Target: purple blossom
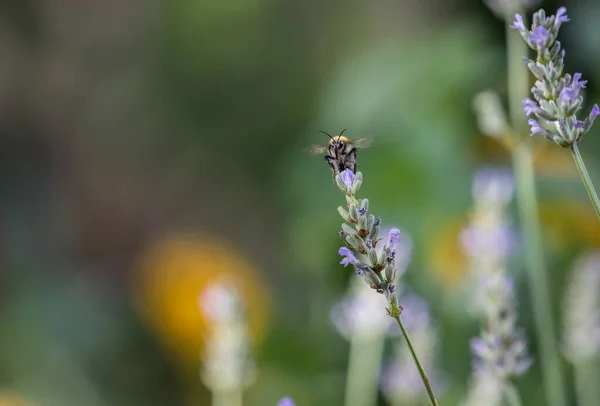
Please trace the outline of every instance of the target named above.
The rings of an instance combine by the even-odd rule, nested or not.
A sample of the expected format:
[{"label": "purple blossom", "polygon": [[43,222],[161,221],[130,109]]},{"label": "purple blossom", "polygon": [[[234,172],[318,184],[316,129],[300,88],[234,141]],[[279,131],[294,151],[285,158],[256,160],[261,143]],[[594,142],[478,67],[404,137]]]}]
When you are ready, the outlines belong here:
[{"label": "purple blossom", "polygon": [[582,74],[580,73],[575,73],[572,79],[572,84],[571,86],[575,92],[586,87],[587,80],[581,81]]},{"label": "purple blossom", "polygon": [[531,134],[529,135],[533,135],[537,133],[543,134],[545,131],[535,119],[529,119],[528,122],[531,128]]},{"label": "purple blossom", "polygon": [[400,231],[398,228],[392,227],[394,228],[391,228],[388,234],[388,247],[392,246],[400,241]]},{"label": "purple blossom", "polygon": [[574,100],[577,96],[575,91],[571,88],[570,87],[566,87],[561,90],[561,91],[559,95],[559,101],[562,103],[567,104]]},{"label": "purple blossom", "polygon": [[533,30],[529,37],[529,41],[533,44],[541,47],[542,46],[546,43],[549,37],[547,29],[542,26],[538,26],[533,29]]},{"label": "purple blossom", "polygon": [[514,29],[516,29],[520,31],[524,31],[525,29],[523,18],[519,13],[515,14],[515,19],[513,23],[510,27]]},{"label": "purple blossom", "polygon": [[351,189],[355,178],[355,174],[350,170],[349,169],[345,169],[342,173],[341,171],[340,177],[345,186],[349,189]]},{"label": "purple blossom", "polygon": [[600,109],[597,104],[594,104],[594,105],[590,113],[589,118],[592,122],[593,121],[597,118],[596,117],[600,115]]},{"label": "purple blossom", "polygon": [[528,98],[522,100],[523,108],[523,109],[527,116],[529,116],[537,112],[538,108],[537,103],[532,100]]},{"label": "purple blossom", "polygon": [[582,128],[584,124],[584,122],[580,120],[576,120],[574,124],[574,128]]},{"label": "purple blossom", "polygon": [[293,400],[289,397],[284,397],[278,402],[277,406],[295,406],[295,404]]},{"label": "purple blossom", "polygon": [[560,7],[557,11],[555,20],[554,24],[555,28],[558,28],[561,24],[569,21],[569,19],[567,15],[566,14],[567,10],[566,7]]},{"label": "purple blossom", "polygon": [[357,260],[353,253],[349,248],[345,247],[341,247],[338,251],[339,255],[344,256],[344,257],[340,263],[344,265],[345,267],[349,264],[351,264],[356,266],[360,265],[360,261]]}]

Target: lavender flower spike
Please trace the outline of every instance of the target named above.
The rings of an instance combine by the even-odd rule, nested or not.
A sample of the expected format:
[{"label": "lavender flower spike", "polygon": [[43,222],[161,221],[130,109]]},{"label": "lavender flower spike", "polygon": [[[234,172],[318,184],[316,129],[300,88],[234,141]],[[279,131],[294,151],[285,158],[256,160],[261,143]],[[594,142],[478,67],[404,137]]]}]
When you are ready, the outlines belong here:
[{"label": "lavender flower spike", "polygon": [[[342,207],[337,209],[346,222],[341,225],[343,231],[340,235],[348,246],[339,248],[338,253],[344,257],[340,263],[345,266],[352,264],[368,287],[384,298],[384,302],[388,306],[384,309],[390,317],[395,320],[408,344],[412,359],[432,405],[437,406],[437,402],[425,371],[415,351],[411,340],[401,318],[402,309],[398,301],[396,285],[398,274],[395,260],[396,256],[394,245],[400,242],[400,229],[392,228],[388,235],[387,244],[379,244],[379,234],[381,222],[381,218],[368,213],[369,203],[368,199],[357,199],[356,195],[362,183],[362,173],[354,173],[348,169],[336,176],[336,182],[339,188],[345,195],[348,210]],[[362,255],[362,261],[357,258],[358,253]],[[356,388],[353,384],[348,388]],[[348,397],[353,398],[352,392]]]},{"label": "lavender flower spike", "polygon": [[526,115],[535,117],[529,120],[531,128],[531,134],[539,134],[563,147],[570,147],[581,140],[582,136],[589,131],[593,122],[597,115],[593,109],[586,121],[577,120],[577,116],[583,108],[583,97],[579,94],[581,89],[585,88],[587,81],[581,79],[581,72],[570,75],[564,72],[564,51],[557,40],[560,26],[569,20],[566,14],[566,8],[560,7],[555,16],[547,16],[543,10],[536,12],[533,17],[534,23],[531,30],[525,27],[522,16],[517,14],[512,28],[517,29],[529,47],[536,51],[538,57],[534,60],[525,58],[526,64],[537,80],[531,91],[535,100],[525,99],[523,103]]},{"label": "lavender flower spike", "polygon": [[[513,281],[506,273],[507,262],[514,240],[506,215],[506,209],[512,197],[512,185],[510,176],[504,172],[487,170],[477,174],[474,179],[474,197],[475,203],[470,226],[463,232],[462,239],[466,253],[471,257],[471,268],[472,278],[476,284],[473,289],[476,294],[476,302],[472,303],[473,309],[480,318],[482,327],[480,335],[470,341],[470,347],[474,357],[473,366],[473,382],[469,399],[465,404],[472,404],[479,395],[483,382],[494,394],[496,390],[507,390],[510,380],[526,372],[532,362],[527,353],[527,346],[522,334],[516,327],[516,300]],[[482,193],[491,190],[504,189],[504,193]],[[500,181],[506,184],[499,189]]]}]

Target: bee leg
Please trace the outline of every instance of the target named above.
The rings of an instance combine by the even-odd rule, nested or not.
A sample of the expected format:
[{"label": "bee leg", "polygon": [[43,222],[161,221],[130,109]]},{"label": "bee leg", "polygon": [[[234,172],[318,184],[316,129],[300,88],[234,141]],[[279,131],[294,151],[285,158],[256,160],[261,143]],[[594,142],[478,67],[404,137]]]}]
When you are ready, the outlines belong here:
[{"label": "bee leg", "polygon": [[356,148],[353,148],[347,155],[347,156],[344,162],[344,169],[349,169],[354,173],[356,173],[357,169],[357,152]]}]

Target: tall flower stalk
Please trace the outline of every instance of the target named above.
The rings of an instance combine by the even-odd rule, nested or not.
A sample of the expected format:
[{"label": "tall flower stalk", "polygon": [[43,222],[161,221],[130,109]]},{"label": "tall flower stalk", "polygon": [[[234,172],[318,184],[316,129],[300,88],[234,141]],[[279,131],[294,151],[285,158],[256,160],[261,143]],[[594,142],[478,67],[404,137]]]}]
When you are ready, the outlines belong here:
[{"label": "tall flower stalk", "polygon": [[[335,178],[338,187],[346,196],[346,208],[338,207],[338,211],[344,220],[340,234],[346,246],[340,248],[338,253],[344,257],[341,262],[344,266],[353,265],[357,273],[366,282],[368,286],[386,299],[388,315],[394,319],[398,325],[406,342],[414,362],[432,405],[437,406],[438,404],[426,373],[417,355],[409,334],[401,317],[402,309],[398,302],[396,292],[396,280],[397,272],[395,264],[396,253],[395,246],[400,240],[400,231],[396,228],[392,228],[385,240],[379,238],[381,218],[367,214],[369,206],[369,199],[357,199],[356,196],[362,184],[363,176],[359,171],[356,175],[350,170],[346,169]],[[383,244],[382,249],[378,249]]]},{"label": "tall flower stalk", "polygon": [[583,121],[577,117],[583,106],[583,97],[579,92],[586,87],[587,81],[581,79],[581,73],[569,74],[564,72],[564,62],[565,52],[557,38],[561,25],[569,21],[565,7],[560,7],[555,15],[547,16],[544,10],[537,11],[533,16],[533,23],[530,29],[526,28],[521,14],[515,14],[515,20],[511,28],[517,29],[524,41],[537,55],[535,60],[525,59],[527,66],[536,79],[535,86],[530,90],[534,99],[526,98],[522,100],[523,108],[527,116],[533,117],[528,120],[532,134],[538,134],[562,147],[569,148],[588,194],[598,217],[600,218],[600,202],[578,148],[577,144],[590,129],[600,112],[599,106],[595,103],[589,114]]},{"label": "tall flower stalk", "polygon": [[226,280],[211,285],[202,292],[199,299],[200,310],[204,312],[211,322],[211,333],[202,356],[204,365],[202,373],[202,380],[212,393],[212,406],[241,406],[243,390],[254,381],[256,373],[254,365],[248,354],[248,344],[245,319],[240,296],[234,286]]},{"label": "tall flower stalk", "polygon": [[[520,59],[528,52],[527,45],[511,27],[512,16],[522,11],[523,2],[506,2],[503,15],[506,21],[507,35],[508,87],[508,103],[509,121],[481,127],[490,136],[500,139],[511,153],[516,186],[516,200],[519,211],[523,250],[528,278],[528,286],[532,303],[537,340],[539,344],[541,370],[547,405],[553,406],[567,406],[564,385],[564,375],[556,337],[557,332],[551,310],[552,303],[543,252],[533,160],[533,148],[528,137],[523,137],[528,131],[524,115],[521,110],[522,102],[529,94],[529,83],[527,70]],[[498,111],[490,116],[489,109],[478,107],[479,111],[485,111],[487,116],[480,117],[480,121],[489,121],[489,116],[502,117],[504,112]],[[489,108],[499,110],[498,103],[492,103]],[[489,103],[490,97],[485,97],[484,102]]]}]

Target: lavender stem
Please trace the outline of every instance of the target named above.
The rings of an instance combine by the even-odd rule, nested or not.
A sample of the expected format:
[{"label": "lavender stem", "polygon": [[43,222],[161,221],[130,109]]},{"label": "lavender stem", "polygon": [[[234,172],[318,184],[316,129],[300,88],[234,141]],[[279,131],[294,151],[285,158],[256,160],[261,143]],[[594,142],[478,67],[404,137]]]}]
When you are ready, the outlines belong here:
[{"label": "lavender stem", "polygon": [[599,199],[592,182],[576,143],[574,143],[570,149],[574,160],[588,194],[594,207],[597,216],[600,218],[600,199]]},{"label": "lavender stem", "polygon": [[514,385],[515,384],[510,383],[506,383],[504,391],[505,391],[505,397],[509,406],[521,406],[522,404],[520,397],[517,390]]},{"label": "lavender stem", "polygon": [[424,369],[420,362],[418,357],[414,349],[412,342],[408,333],[400,317],[401,309],[394,303],[390,303],[390,316],[395,319],[406,341],[413,359],[418,370],[424,385],[427,391],[430,401],[433,406],[438,406],[438,403],[436,399],[428,378]]}]

